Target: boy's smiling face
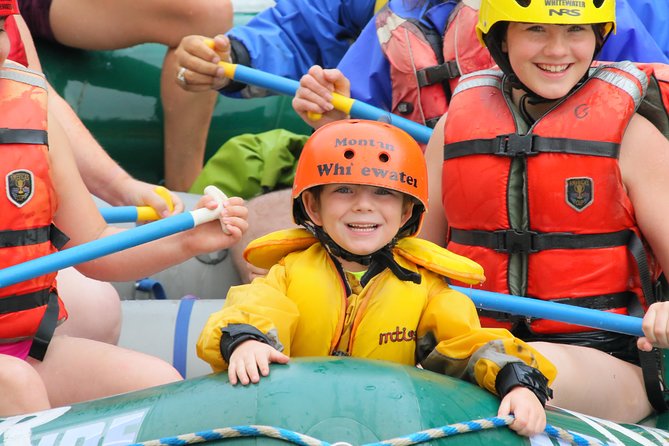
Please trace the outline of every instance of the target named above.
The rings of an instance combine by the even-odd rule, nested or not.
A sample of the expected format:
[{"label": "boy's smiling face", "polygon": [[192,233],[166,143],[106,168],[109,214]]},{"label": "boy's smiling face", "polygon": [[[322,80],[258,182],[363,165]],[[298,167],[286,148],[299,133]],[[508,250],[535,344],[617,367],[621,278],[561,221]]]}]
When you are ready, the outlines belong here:
[{"label": "boy's smiling face", "polygon": [[341,247],[354,254],[367,255],[379,250],[392,240],[411,215],[413,206],[412,202],[402,193],[381,187],[350,184],[323,185],[317,197],[310,189],[303,193],[304,206],[312,221],[319,226]]}]

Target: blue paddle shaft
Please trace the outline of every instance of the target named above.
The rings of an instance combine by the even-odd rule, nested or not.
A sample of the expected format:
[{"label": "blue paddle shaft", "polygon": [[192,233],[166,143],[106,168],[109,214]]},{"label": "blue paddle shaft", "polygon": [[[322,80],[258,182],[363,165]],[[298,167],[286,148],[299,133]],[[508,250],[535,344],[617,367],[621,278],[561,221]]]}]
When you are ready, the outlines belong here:
[{"label": "blue paddle shaft", "polygon": [[137,207],[133,206],[119,206],[117,207],[104,207],[98,209],[106,222],[109,224],[131,222],[135,222],[138,220],[138,216]]},{"label": "blue paddle shaft", "polygon": [[518,315],[552,320],[635,336],[643,336],[641,318],[612,313],[603,311],[524,297],[514,296],[470,288],[452,286],[452,288],[468,296],[478,308],[487,310],[498,311]]},{"label": "blue paddle shaft", "polygon": [[[432,129],[360,101],[354,100],[350,113],[352,117],[387,122],[404,130],[421,143],[427,143],[432,133]],[[294,96],[299,86],[299,82],[291,79],[286,78],[242,65],[236,65],[234,76],[234,80],[244,83],[264,88],[274,92],[290,96]]]},{"label": "blue paddle shaft", "polygon": [[195,227],[193,216],[190,212],[186,212],[99,239],[20,264],[0,270],[0,288],[5,287],[49,273],[148,242]]}]

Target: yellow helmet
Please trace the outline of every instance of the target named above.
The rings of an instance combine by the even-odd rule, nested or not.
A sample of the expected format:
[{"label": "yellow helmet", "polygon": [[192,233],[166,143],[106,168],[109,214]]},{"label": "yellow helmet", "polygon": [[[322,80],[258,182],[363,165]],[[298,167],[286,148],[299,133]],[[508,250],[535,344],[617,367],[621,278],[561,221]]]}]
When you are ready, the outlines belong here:
[{"label": "yellow helmet", "polygon": [[615,0],[482,0],[479,12],[479,20],[476,31],[482,44],[487,45],[484,38],[495,24],[502,22],[515,22],[553,24],[561,24],[565,25],[574,24],[604,24],[604,33],[602,37],[606,37],[611,31],[615,31]]}]

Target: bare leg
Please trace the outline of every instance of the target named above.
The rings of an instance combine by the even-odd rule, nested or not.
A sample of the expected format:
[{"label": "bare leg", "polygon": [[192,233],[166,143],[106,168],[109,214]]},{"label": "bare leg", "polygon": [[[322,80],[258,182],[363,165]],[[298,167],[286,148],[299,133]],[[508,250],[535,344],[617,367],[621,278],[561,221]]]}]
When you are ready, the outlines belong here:
[{"label": "bare leg", "polygon": [[25,361],[11,356],[0,354],[0,417],[4,417],[34,412],[51,408],[46,389],[38,373]]},{"label": "bare leg", "polygon": [[189,92],[182,89],[176,82],[177,67],[173,49],[169,50],[166,55],[161,76],[161,94],[164,116],[164,150],[165,184],[169,189],[179,191],[187,191],[193,183],[203,168],[206,144],[209,127],[218,95],[216,91],[200,92]]},{"label": "bare leg", "polygon": [[50,18],[54,34],[60,43],[78,48],[99,50],[121,48],[148,42],[162,43],[169,47],[161,75],[161,96],[164,112],[164,146],[166,187],[179,191],[187,191],[203,167],[208,130],[217,96],[217,92],[190,93],[181,89],[175,82],[178,69],[173,51],[184,36],[194,34],[208,36],[224,33],[232,26],[233,12],[230,0],[143,0],[139,2],[128,0],[110,0],[94,2],[87,0],[53,0],[50,12]]},{"label": "bare leg", "polygon": [[120,335],[121,323],[121,308],[119,295],[110,283],[98,281],[84,276],[73,268],[68,268],[60,271],[57,277],[59,293],[68,311],[69,317],[62,325],[57,328],[55,334],[82,337],[112,344],[116,344]]},{"label": "bare leg", "polygon": [[155,357],[103,343],[86,339],[55,335],[50,344],[43,362],[28,358],[29,362],[41,376],[53,406],[60,406],[142,389],[181,380],[177,371],[167,363]]},{"label": "bare leg", "polygon": [[184,36],[194,34],[213,36],[226,31],[232,26],[233,15],[231,2],[227,0],[183,0],[179,1],[165,0],[102,0],[93,2],[89,0],[53,0],[50,12],[50,22],[57,41],[63,44],[82,49],[99,50],[111,50],[149,42],[160,43],[175,48]]},{"label": "bare leg", "polygon": [[537,342],[530,344],[556,365],[559,372],[553,385],[554,397],[549,404],[617,422],[637,422],[652,413],[652,408],[646,397],[641,368],[613,357],[603,352],[589,348],[552,343]]},{"label": "bare leg", "polygon": [[242,254],[248,243],[257,238],[277,230],[296,227],[292,217],[292,201],[290,189],[284,189],[259,196],[247,202],[249,228],[240,241],[231,248],[234,263],[242,282],[249,283],[260,271],[254,268],[245,261]]}]

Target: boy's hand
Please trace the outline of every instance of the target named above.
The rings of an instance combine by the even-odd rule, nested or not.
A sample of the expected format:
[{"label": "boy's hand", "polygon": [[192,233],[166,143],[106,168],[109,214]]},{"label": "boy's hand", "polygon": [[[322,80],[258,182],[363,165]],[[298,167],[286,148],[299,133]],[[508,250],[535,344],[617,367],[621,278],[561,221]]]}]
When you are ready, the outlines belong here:
[{"label": "boy's hand", "polygon": [[247,385],[250,383],[257,383],[260,379],[260,375],[265,376],[269,375],[269,363],[279,363],[284,364],[289,361],[289,357],[281,353],[271,346],[261,342],[253,340],[248,340],[236,347],[230,357],[228,372],[229,380],[232,385],[236,385],[238,381],[243,385]]},{"label": "boy's hand", "polygon": [[505,397],[501,401],[498,412],[498,416],[514,415],[515,419],[510,428],[520,435],[529,437],[544,432],[546,425],[546,415],[545,410],[538,398],[531,390],[521,386],[517,386],[507,393]]}]

